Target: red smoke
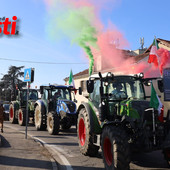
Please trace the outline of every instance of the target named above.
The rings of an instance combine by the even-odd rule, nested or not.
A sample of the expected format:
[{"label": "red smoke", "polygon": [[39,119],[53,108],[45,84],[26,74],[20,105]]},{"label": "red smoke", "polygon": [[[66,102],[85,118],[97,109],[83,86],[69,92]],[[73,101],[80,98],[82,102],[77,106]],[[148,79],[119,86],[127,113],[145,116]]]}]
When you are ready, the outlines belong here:
[{"label": "red smoke", "polygon": [[157,53],[159,57],[158,61],[159,65],[159,68],[162,75],[163,72],[163,68],[164,68],[170,64],[170,52],[168,50],[161,48],[158,50],[157,49]]},{"label": "red smoke", "polygon": [[[102,64],[102,69],[111,68],[112,66],[112,68],[116,67],[118,70],[118,68],[123,66],[124,68],[129,62],[127,64],[127,60],[125,64],[125,58],[124,60],[122,50],[117,49],[120,48],[122,48],[121,49],[128,46],[128,44],[127,40],[125,40],[123,36],[117,29],[112,27],[112,29],[109,29],[106,31],[98,34],[97,40],[98,38],[97,44],[99,48],[99,55],[102,56],[101,62]],[[95,59],[98,59],[97,55],[96,57],[95,55]]]}]

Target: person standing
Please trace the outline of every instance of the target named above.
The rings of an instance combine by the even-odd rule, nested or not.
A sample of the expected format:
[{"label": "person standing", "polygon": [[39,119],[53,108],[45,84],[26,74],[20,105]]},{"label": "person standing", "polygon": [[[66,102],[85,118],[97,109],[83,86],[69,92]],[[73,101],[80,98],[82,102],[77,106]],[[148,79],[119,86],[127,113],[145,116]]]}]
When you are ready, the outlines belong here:
[{"label": "person standing", "polygon": [[1,131],[3,134],[3,129],[4,115],[4,110],[5,112],[3,105],[4,104],[0,104],[0,121]]}]

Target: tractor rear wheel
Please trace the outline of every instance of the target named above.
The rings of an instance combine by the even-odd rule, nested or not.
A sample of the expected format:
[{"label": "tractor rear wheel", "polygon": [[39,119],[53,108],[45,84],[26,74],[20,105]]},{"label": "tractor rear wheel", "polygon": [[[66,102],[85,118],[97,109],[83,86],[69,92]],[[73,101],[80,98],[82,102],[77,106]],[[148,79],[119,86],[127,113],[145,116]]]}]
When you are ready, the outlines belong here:
[{"label": "tractor rear wheel", "polygon": [[12,104],[10,104],[9,109],[9,121],[13,124],[17,123],[16,114],[15,116],[16,113],[15,112],[14,105]]},{"label": "tractor rear wheel", "polygon": [[18,114],[18,122],[20,126],[25,126],[26,122],[26,110],[24,109],[19,109]]},{"label": "tractor rear wheel", "polygon": [[46,130],[46,114],[45,113],[41,111],[41,109],[39,105],[37,105],[35,109],[34,117],[35,125],[36,129],[39,130]]},{"label": "tractor rear wheel", "polygon": [[60,122],[59,117],[56,113],[52,112],[49,112],[47,118],[47,129],[49,133],[49,134],[54,135],[58,134],[59,132]]},{"label": "tractor rear wheel", "polygon": [[127,170],[129,169],[130,157],[130,152],[129,147],[128,140],[127,136],[125,132],[121,127],[107,126],[103,129],[101,140],[102,153],[103,159],[104,164],[106,169]]},{"label": "tractor rear wheel", "polygon": [[77,127],[78,141],[80,149],[80,152],[85,155],[92,156],[96,156],[98,152],[99,148],[99,147],[93,144],[93,139],[91,134],[90,133],[90,125],[89,116],[85,108],[84,108],[82,109],[81,109],[79,114],[78,116]]}]

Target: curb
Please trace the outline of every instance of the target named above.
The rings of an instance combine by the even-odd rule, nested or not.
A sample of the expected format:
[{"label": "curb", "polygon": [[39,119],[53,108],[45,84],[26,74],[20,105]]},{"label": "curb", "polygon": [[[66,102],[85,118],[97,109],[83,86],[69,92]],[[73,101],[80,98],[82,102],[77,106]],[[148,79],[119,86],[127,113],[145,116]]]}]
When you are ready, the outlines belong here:
[{"label": "curb", "polygon": [[[28,136],[32,138],[35,142],[41,144],[39,145],[43,147],[50,153],[49,149],[45,146],[43,142],[42,142],[38,139],[28,134]],[[56,161],[52,155],[50,154],[51,157],[50,160],[52,164],[53,170],[58,170],[58,167]],[[21,133],[22,133],[22,132],[21,131]]]}]

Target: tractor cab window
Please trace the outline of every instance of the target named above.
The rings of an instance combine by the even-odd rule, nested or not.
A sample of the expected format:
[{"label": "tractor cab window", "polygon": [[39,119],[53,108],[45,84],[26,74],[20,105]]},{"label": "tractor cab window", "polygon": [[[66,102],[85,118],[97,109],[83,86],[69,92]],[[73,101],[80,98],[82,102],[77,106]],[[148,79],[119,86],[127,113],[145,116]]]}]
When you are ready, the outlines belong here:
[{"label": "tractor cab window", "polygon": [[46,101],[48,98],[48,90],[47,89],[43,89],[44,93],[43,91],[43,97]]},{"label": "tractor cab window", "polygon": [[131,81],[126,83],[127,92],[128,98],[140,99],[144,99],[144,92],[142,84],[139,80],[135,80],[137,81]]},{"label": "tractor cab window", "polygon": [[124,82],[114,81],[115,82],[110,82],[107,88],[107,93],[108,91],[109,96],[111,96],[111,99],[115,100],[114,99],[118,100],[125,99],[127,98],[126,85]]},{"label": "tractor cab window", "polygon": [[144,99],[144,93],[143,86],[140,80],[137,80],[131,77],[124,77],[122,78],[116,78],[114,82],[110,82],[107,89],[108,94],[112,97],[110,98],[114,100],[114,99],[119,100],[131,98],[138,99]]},{"label": "tractor cab window", "polygon": [[38,95],[37,91],[30,91],[29,94],[29,99],[32,100],[37,100],[38,99]]},{"label": "tractor cab window", "polygon": [[52,96],[54,100],[62,99],[71,100],[71,96],[69,90],[67,89],[54,89],[52,92]]},{"label": "tractor cab window", "polygon": [[98,80],[94,82],[94,88],[93,93],[90,93],[90,98],[94,104],[96,108],[99,108],[100,98],[100,81]]},{"label": "tractor cab window", "polygon": [[27,99],[27,90],[22,90],[24,91],[21,91],[20,95],[21,101],[26,101]]}]

